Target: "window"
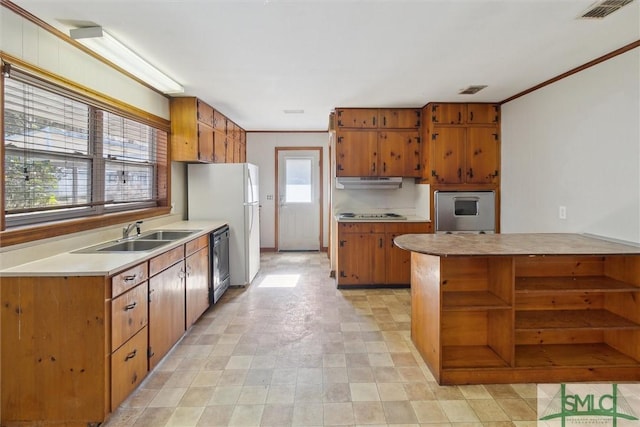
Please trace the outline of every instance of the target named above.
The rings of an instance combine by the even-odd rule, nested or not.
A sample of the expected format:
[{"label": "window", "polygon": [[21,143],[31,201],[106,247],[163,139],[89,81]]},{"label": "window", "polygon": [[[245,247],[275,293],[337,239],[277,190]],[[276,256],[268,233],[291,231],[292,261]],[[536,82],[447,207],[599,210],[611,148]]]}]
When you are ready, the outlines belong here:
[{"label": "window", "polygon": [[287,203],[312,203],[312,158],[287,158],[285,163],[286,181],[286,190],[285,194]]},{"label": "window", "polygon": [[10,78],[4,79],[4,125],[5,219],[8,227],[140,208],[157,206],[159,198],[166,197],[166,184],[167,133],[131,118],[117,111],[108,110],[65,89],[12,69]]}]

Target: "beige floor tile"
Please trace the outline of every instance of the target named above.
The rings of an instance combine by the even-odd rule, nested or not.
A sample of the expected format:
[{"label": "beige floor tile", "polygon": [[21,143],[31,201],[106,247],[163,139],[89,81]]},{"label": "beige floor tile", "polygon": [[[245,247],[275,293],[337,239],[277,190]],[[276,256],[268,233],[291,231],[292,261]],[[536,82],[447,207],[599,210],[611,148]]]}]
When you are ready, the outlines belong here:
[{"label": "beige floor tile", "polygon": [[376,383],[350,383],[350,389],[351,397],[352,401],[380,401],[380,397],[378,391]]},{"label": "beige floor tile", "polygon": [[134,425],[139,416],[144,412],[145,408],[139,407],[134,408],[130,407],[124,407],[120,406],[117,410],[113,412],[108,422],[110,427],[129,427]]},{"label": "beige floor tile", "polygon": [[462,385],[457,387],[466,399],[492,399],[492,396],[484,386],[485,385]]},{"label": "beige floor tile", "polygon": [[320,384],[322,383],[323,373],[321,368],[299,368],[297,375],[297,383]]},{"label": "beige floor tile", "polygon": [[332,353],[323,355],[323,367],[326,368],[346,367],[346,358],[344,352],[340,353]]},{"label": "beige floor tile", "polygon": [[253,356],[252,363],[251,361],[250,369],[274,369],[277,355],[265,355],[261,356],[255,355],[257,356]]},{"label": "beige floor tile", "polygon": [[349,382],[348,373],[346,367],[341,367],[337,368],[323,368],[323,384],[334,383],[345,383]]},{"label": "beige floor tile", "polygon": [[370,342],[365,342],[367,353],[388,353],[389,351],[388,347],[384,341],[374,341]]},{"label": "beige floor tile", "polygon": [[273,375],[273,369],[249,369],[246,376],[244,381],[244,385],[270,385]]},{"label": "beige floor tile", "polygon": [[293,405],[271,404],[267,404],[264,409],[260,425],[266,427],[284,427],[292,425],[293,415]]},{"label": "beige floor tile", "polygon": [[264,405],[236,405],[229,421],[229,426],[240,426],[245,427],[256,426],[260,426],[262,416],[264,409]]},{"label": "beige floor tile", "polygon": [[409,400],[404,387],[403,383],[377,383],[378,391],[381,401],[404,401]]},{"label": "beige floor tile", "polygon": [[354,367],[352,368],[347,368],[347,371],[349,382],[375,382],[373,371],[370,367]]},{"label": "beige floor tile", "polygon": [[233,369],[249,369],[253,360],[253,356],[231,356],[225,368],[226,370]]},{"label": "beige floor tile", "polygon": [[511,384],[511,386],[521,398],[537,398],[537,384]]},{"label": "beige floor tile", "polygon": [[436,400],[436,396],[432,390],[427,384],[423,383],[406,383],[408,384],[403,384],[408,400]]},{"label": "beige floor tile", "polygon": [[149,404],[157,394],[159,390],[155,389],[140,388],[135,391],[123,402],[122,407],[135,408],[146,408]]},{"label": "beige floor tile", "polygon": [[192,387],[187,389],[183,396],[178,405],[180,407],[203,407],[207,405],[214,393],[215,387]]},{"label": "beige floor tile", "polygon": [[219,386],[215,388],[215,389],[208,403],[209,406],[214,405],[235,405],[239,397],[242,390],[242,386]]},{"label": "beige floor tile", "polygon": [[502,408],[512,421],[527,421],[536,420],[536,414],[534,410],[522,399],[518,398],[519,399],[496,399],[496,401]]},{"label": "beige floor tile", "polygon": [[239,386],[244,384],[246,377],[248,373],[248,370],[238,369],[234,369],[230,370],[223,370],[221,377],[218,382],[218,385],[229,386]]},{"label": "beige floor tile", "polygon": [[261,404],[265,404],[269,390],[269,386],[243,386],[237,401],[237,404],[250,405]]},{"label": "beige floor tile", "polygon": [[404,424],[417,423],[418,421],[412,405],[409,401],[403,401],[399,402],[393,401],[384,401],[382,403],[386,419],[388,424]]},{"label": "beige floor tile", "polygon": [[148,406],[151,407],[176,407],[185,393],[187,389],[185,388],[164,388],[159,390],[157,394],[151,401]]},{"label": "beige floor tile", "polygon": [[292,424],[295,426],[320,426],[324,425],[323,415],[324,413],[324,408],[322,403],[295,403],[293,410],[293,417]]},{"label": "beige floor tile", "polygon": [[308,402],[321,403],[322,401],[323,385],[319,384],[299,383],[296,385],[295,400],[296,403],[301,402]]},{"label": "beige floor tile", "polygon": [[467,401],[482,422],[499,421],[508,421],[511,419],[494,399],[475,399]]},{"label": "beige floor tile", "polygon": [[369,425],[376,424],[385,425],[386,420],[383,407],[381,402],[353,402],[353,411],[356,425]]},{"label": "beige floor tile", "polygon": [[493,397],[495,399],[516,399],[521,397],[511,385],[507,384],[486,384],[485,387]]},{"label": "beige floor tile", "polygon": [[216,386],[222,375],[222,370],[201,370],[193,380],[191,384],[192,387],[201,387]]},{"label": "beige floor tile", "polygon": [[439,400],[437,401],[449,420],[454,423],[471,422],[480,422],[480,420],[472,408],[466,400]]},{"label": "beige floor tile", "polygon": [[164,426],[168,421],[173,413],[174,409],[166,407],[149,407],[144,410],[138,417],[133,425],[135,427],[153,427]]},{"label": "beige floor tile", "polygon": [[204,407],[177,407],[166,424],[166,427],[183,427],[196,426],[204,410]]},{"label": "beige floor tile", "polygon": [[353,425],[354,421],[354,415],[352,403],[349,402],[345,403],[323,403],[323,420],[325,426],[342,425]]},{"label": "beige floor tile", "polygon": [[400,374],[397,368],[393,367],[374,367],[372,369],[376,382],[403,382],[402,376]]},{"label": "beige floor tile", "polygon": [[411,406],[412,406],[417,418],[420,423],[435,423],[450,422],[447,416],[440,405],[438,401],[430,400],[432,401],[411,401]]},{"label": "beige floor tile", "polygon": [[276,404],[280,405],[289,404],[293,404],[295,399],[296,386],[292,384],[288,385],[273,385],[269,387],[269,389],[266,401],[267,404]]},{"label": "beige floor tile", "polygon": [[276,385],[293,384],[295,385],[297,377],[297,368],[275,368],[272,374],[271,385]]}]

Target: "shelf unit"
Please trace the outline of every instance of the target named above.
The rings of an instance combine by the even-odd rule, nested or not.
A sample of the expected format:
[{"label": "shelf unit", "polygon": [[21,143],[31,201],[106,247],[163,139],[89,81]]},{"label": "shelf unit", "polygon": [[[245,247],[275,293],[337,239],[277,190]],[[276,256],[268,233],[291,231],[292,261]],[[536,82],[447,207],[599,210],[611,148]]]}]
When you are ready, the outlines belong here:
[{"label": "shelf unit", "polygon": [[450,384],[640,380],[640,255],[605,255],[501,256],[438,256],[413,252],[412,258],[412,339],[439,384]]}]

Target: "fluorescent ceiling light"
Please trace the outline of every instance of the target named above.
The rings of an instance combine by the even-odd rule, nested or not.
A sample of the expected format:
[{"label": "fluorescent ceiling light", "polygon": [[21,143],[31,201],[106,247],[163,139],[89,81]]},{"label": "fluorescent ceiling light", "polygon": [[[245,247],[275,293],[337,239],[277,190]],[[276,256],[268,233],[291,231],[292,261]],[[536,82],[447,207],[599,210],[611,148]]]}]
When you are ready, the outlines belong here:
[{"label": "fluorescent ceiling light", "polygon": [[117,65],[150,85],[166,94],[179,93],[184,92],[184,88],[178,83],[156,68],[120,42],[114,38],[100,27],[89,27],[85,28],[70,29],[70,36],[101,56]]}]

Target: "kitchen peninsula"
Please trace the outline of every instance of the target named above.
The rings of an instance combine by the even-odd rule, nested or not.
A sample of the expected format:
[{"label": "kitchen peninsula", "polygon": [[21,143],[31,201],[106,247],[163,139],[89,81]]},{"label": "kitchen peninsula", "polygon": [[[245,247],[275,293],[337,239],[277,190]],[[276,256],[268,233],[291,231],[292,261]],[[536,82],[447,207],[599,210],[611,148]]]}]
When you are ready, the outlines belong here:
[{"label": "kitchen peninsula", "polygon": [[395,245],[411,252],[411,334],[413,342],[439,384],[458,384],[640,380],[640,247],[574,234],[408,234],[395,238]]}]

